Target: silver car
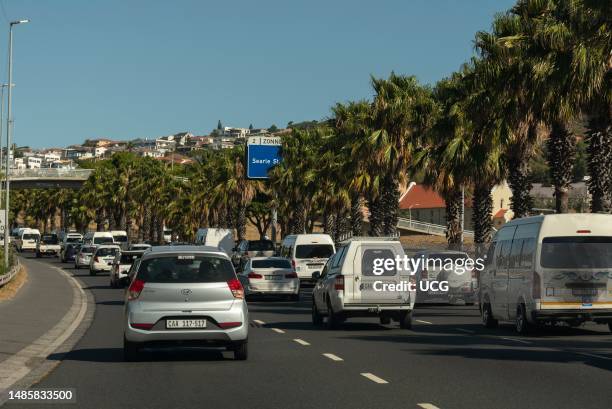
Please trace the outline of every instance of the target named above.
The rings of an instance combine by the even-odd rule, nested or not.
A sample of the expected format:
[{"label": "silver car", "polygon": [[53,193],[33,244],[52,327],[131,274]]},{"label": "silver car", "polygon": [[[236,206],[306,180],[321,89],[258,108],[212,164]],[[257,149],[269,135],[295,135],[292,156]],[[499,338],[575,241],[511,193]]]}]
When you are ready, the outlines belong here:
[{"label": "silver car", "polygon": [[205,246],[159,246],[147,251],[140,260],[134,276],[126,293],[124,321],[124,357],[129,361],[136,359],[141,348],[147,346],[160,346],[175,342],[185,345],[209,347],[225,347],[233,352],[236,360],[246,360],[248,355],[247,343],[248,337],[248,311],[243,288],[236,276],[233,266],[228,256],[217,248]]}]

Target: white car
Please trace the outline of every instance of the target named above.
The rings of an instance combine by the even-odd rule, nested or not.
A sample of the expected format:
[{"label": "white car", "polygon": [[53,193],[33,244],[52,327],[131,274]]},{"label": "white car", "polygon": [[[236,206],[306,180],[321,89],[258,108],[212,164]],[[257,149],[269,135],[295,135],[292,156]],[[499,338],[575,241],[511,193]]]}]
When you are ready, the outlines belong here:
[{"label": "white car", "polygon": [[281,257],[253,257],[247,261],[242,272],[238,276],[246,292],[247,296],[256,294],[277,295],[286,296],[295,301],[299,300],[300,281],[289,260]]},{"label": "white car", "polygon": [[113,262],[117,254],[120,253],[120,247],[117,245],[99,245],[95,250],[91,258],[90,265],[89,264],[90,271],[90,275],[95,275],[100,272],[110,272],[112,268]]},{"label": "white car", "polygon": [[37,243],[36,248],[36,257],[38,258],[47,255],[58,257],[61,249],[58,237],[56,234],[43,234],[40,239]]},{"label": "white car", "polygon": [[79,269],[82,267],[89,267],[93,253],[95,252],[96,246],[90,245],[84,245],[80,247],[80,248],[75,257],[74,266],[75,269]]},{"label": "white car", "polygon": [[144,251],[149,249],[153,246],[149,245],[151,244],[141,243],[130,244],[129,249],[131,251]]},{"label": "white car", "polygon": [[338,251],[329,259],[322,272],[313,272],[313,279],[317,281],[313,291],[312,320],[314,325],[322,325],[324,317],[327,317],[326,324],[331,329],[351,317],[379,317],[381,324],[389,324],[392,319],[399,322],[401,328],[410,329],[412,313],[416,296],[414,289],[416,277],[407,270],[394,267],[378,271],[377,264],[386,260],[395,261],[398,256],[401,260],[406,256],[400,242],[393,238],[370,238],[354,238],[338,247]]}]

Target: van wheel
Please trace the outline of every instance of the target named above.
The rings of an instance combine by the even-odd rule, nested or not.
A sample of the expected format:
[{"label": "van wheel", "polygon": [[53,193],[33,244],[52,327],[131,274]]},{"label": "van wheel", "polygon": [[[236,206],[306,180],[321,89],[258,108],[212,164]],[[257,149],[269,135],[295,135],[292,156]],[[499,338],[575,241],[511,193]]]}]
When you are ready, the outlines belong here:
[{"label": "van wheel", "polygon": [[487,328],[493,328],[497,327],[498,323],[498,322],[495,318],[494,320],[492,313],[490,303],[486,302],[482,305],[481,316],[483,325]]},{"label": "van wheel", "polygon": [[405,329],[411,329],[412,327],[412,313],[410,312],[402,312],[400,316],[400,328]]},{"label": "van wheel", "polygon": [[136,361],[138,358],[139,353],[139,349],[138,344],[133,342],[127,341],[124,336],[123,350],[124,354],[124,360],[130,362]]},{"label": "van wheel", "polygon": [[334,312],[330,302],[328,299],[327,306],[327,314],[326,325],[327,329],[335,329],[339,326],[340,322],[338,315]]},{"label": "van wheel", "polygon": [[517,333],[524,335],[528,334],[530,329],[529,323],[527,319],[526,308],[524,303],[520,303],[517,307],[515,326]]},{"label": "van wheel", "polygon": [[389,325],[391,322],[391,318],[387,316],[382,316],[380,317],[379,317],[381,326],[382,325]]},{"label": "van wheel", "polygon": [[312,308],[311,311],[312,321],[313,325],[318,326],[320,326],[323,322],[323,318],[319,312],[315,302],[313,298]]},{"label": "van wheel", "polygon": [[234,347],[234,359],[237,360],[247,360],[248,358],[248,344],[246,341],[239,344]]}]

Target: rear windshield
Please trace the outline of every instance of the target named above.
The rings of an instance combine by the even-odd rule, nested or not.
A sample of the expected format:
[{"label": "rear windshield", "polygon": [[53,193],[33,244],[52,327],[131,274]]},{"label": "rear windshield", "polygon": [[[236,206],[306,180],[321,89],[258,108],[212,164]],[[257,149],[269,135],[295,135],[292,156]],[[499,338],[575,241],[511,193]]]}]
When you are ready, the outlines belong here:
[{"label": "rear windshield", "polygon": [[563,269],[570,268],[612,268],[612,237],[600,236],[571,236],[567,237],[552,237],[544,238],[542,244],[541,258],[540,262],[542,267]]},{"label": "rear windshield", "polygon": [[42,243],[45,244],[58,244],[58,237],[55,235],[43,235],[41,239]]},{"label": "rear windshield", "polygon": [[141,262],[138,271],[138,277],[146,282],[169,283],[201,283],[224,282],[235,278],[235,274],[231,262],[226,259],[212,256],[198,255],[174,255],[172,256],[162,256],[154,258],[149,258]]},{"label": "rear windshield", "polygon": [[77,243],[81,241],[81,238],[77,237],[67,237],[66,239],[66,243]]},{"label": "rear windshield", "polygon": [[95,244],[107,244],[114,243],[113,238],[111,237],[94,237],[93,242]]},{"label": "rear windshield", "polygon": [[91,254],[95,251],[95,247],[91,246],[84,246],[86,247],[82,247],[80,251],[83,253]]},{"label": "rear windshield", "polygon": [[274,245],[272,241],[266,240],[252,240],[254,241],[249,241],[248,250],[249,251],[269,251],[274,250]]},{"label": "rear windshield", "polygon": [[115,256],[118,251],[118,249],[114,248],[100,248],[96,253],[97,256],[103,256],[101,257],[110,256]]},{"label": "rear windshield", "polygon": [[135,250],[145,250],[149,248],[149,246],[141,245],[134,245],[130,247],[132,248],[130,249]]},{"label": "rear windshield", "polygon": [[123,264],[132,264],[139,256],[140,255],[132,254],[122,254],[120,259],[120,263]]},{"label": "rear windshield", "polygon": [[[395,276],[397,272],[395,265],[395,254],[390,249],[367,249],[363,251],[362,258],[362,274],[365,276]],[[387,259],[393,260],[394,262],[389,264],[393,267],[389,269],[384,268],[385,264],[384,264]]]},{"label": "rear windshield", "polygon": [[263,269],[268,268],[274,268],[291,269],[292,267],[290,261],[285,259],[269,259],[265,260],[252,260],[252,268],[259,268]]},{"label": "rear windshield", "polygon": [[334,252],[332,245],[326,244],[309,244],[305,245],[300,245],[296,246],[295,254],[295,258],[328,258],[332,256]]},{"label": "rear windshield", "polygon": [[121,235],[115,235],[117,236],[113,236],[113,238],[115,242],[119,242],[124,243],[122,242],[127,242],[128,240],[127,236]]},{"label": "rear windshield", "polygon": [[22,235],[22,239],[27,240],[35,240],[39,238],[39,235],[35,234],[27,233]]}]

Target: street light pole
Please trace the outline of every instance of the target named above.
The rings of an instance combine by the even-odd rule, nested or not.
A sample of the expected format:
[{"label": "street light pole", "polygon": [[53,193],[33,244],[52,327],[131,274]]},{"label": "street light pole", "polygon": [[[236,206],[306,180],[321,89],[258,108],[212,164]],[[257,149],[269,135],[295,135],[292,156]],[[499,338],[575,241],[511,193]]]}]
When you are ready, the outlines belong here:
[{"label": "street light pole", "polygon": [[11,132],[11,125],[12,121],[11,114],[11,100],[12,94],[11,90],[12,78],[12,54],[13,32],[13,26],[30,22],[26,19],[25,19],[16,21],[10,22],[9,33],[9,45],[8,68],[8,79],[7,112],[6,145],[7,149],[6,162],[6,175],[5,218],[4,228],[5,232],[4,249],[4,261],[5,271],[8,271],[9,265],[9,242],[7,233],[9,229],[10,178],[9,174],[10,166]]}]

